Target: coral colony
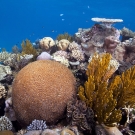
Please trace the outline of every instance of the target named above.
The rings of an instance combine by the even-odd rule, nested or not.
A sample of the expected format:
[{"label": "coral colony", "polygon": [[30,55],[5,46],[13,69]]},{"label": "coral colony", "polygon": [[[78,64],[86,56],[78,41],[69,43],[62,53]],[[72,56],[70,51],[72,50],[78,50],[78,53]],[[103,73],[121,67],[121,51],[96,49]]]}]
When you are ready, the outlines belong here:
[{"label": "coral colony", "polygon": [[[87,29],[79,28],[77,32],[72,36],[67,33],[59,34],[55,40],[50,37],[45,37],[34,43],[32,43],[27,39],[22,42],[20,50],[16,45],[12,49],[12,54],[4,50],[0,53],[0,131],[0,135],[78,135],[131,135],[135,134],[135,56],[135,33],[124,27],[123,29],[119,30],[113,27],[112,23],[119,23],[124,20],[118,19],[92,18],[92,21],[96,22],[92,27]],[[122,36],[122,40],[120,40],[120,36]]]}]

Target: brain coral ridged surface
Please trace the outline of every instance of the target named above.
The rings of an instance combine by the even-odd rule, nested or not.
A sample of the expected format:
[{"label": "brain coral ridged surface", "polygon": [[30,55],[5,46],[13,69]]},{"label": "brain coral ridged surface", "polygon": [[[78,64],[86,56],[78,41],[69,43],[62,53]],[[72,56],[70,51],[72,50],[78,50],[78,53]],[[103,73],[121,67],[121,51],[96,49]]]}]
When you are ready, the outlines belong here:
[{"label": "brain coral ridged surface", "polygon": [[13,83],[13,91],[12,95],[13,101],[13,106],[17,119],[23,126],[27,126],[35,119],[41,120],[45,120],[48,123],[54,123],[59,119],[60,119],[64,112],[66,108],[67,102],[71,100],[76,93],[75,86],[75,79],[71,71],[65,66],[57,62],[48,60],[38,60],[40,61],[33,62],[24,67],[22,70],[20,70],[15,79]]}]

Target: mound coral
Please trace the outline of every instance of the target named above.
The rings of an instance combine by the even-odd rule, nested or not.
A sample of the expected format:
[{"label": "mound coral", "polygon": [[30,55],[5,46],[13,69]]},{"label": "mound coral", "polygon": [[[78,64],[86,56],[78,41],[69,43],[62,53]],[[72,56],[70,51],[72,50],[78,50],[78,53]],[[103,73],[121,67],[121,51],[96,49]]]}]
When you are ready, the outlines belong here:
[{"label": "mound coral", "polygon": [[61,118],[65,111],[67,102],[71,100],[76,93],[75,86],[75,79],[73,75],[69,69],[63,65],[57,62],[49,60],[38,60],[40,61],[33,62],[29,64],[22,69],[20,70],[13,83],[13,91],[12,95],[13,101],[13,108],[14,108],[17,119],[21,124],[23,126],[28,126],[34,119],[43,120],[47,122],[47,124],[52,123],[54,123]]},{"label": "mound coral", "polygon": [[39,45],[41,48],[41,49],[45,50],[49,50],[51,47],[55,45],[55,41],[50,37],[45,37],[39,41]]}]

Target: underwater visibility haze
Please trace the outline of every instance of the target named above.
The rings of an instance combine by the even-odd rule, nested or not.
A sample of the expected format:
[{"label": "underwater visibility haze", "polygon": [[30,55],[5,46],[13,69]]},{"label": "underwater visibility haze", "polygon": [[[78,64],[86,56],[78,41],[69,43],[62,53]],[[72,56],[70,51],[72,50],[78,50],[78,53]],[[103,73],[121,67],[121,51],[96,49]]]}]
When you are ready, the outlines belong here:
[{"label": "underwater visibility haze", "polygon": [[35,40],[40,39],[44,37],[51,37],[56,39],[57,35],[66,32],[72,35],[79,30],[77,28],[90,28],[95,22],[91,21],[91,18],[96,17],[112,19],[123,19],[123,23],[116,23],[115,26],[116,28],[121,29],[124,27],[128,28],[133,31],[135,31],[135,0],[122,1],[124,0],[100,0],[102,1],[94,0],[58,0],[60,1],[52,0],[19,0],[9,1],[1,0],[0,3],[0,48],[4,48],[8,51],[11,51],[12,46],[17,45],[19,47],[23,40],[28,39],[32,42],[35,42]]}]

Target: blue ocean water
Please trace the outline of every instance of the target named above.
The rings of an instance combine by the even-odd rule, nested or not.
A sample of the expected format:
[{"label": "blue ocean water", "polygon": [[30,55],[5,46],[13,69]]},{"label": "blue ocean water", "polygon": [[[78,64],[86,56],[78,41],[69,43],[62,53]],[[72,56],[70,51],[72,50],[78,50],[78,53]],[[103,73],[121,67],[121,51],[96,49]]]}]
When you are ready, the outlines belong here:
[{"label": "blue ocean water", "polygon": [[130,0],[126,1],[120,0],[99,0],[101,1],[95,0],[58,0],[60,1],[52,0],[12,0],[14,1],[8,0],[0,0],[0,48],[6,48],[7,51],[11,51],[12,46],[16,45],[20,46],[21,42],[26,39],[32,40],[30,41],[33,42],[37,39],[40,39],[46,36],[51,37],[55,39],[57,35],[62,33],[67,32],[72,35],[79,30],[77,28],[89,28],[95,23],[91,21],[91,18],[96,17],[119,19],[123,19],[123,23],[116,23],[115,26],[116,28],[121,29],[125,26],[135,32],[135,0]]}]

